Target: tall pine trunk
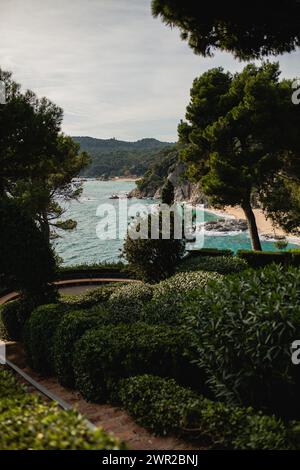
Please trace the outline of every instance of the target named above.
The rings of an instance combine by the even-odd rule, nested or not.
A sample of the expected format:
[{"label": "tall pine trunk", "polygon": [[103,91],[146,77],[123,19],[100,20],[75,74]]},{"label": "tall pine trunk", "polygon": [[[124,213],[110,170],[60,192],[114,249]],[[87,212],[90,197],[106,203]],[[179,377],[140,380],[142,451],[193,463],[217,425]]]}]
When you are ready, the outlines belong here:
[{"label": "tall pine trunk", "polygon": [[256,221],[254,213],[251,206],[250,202],[246,202],[242,204],[242,208],[244,212],[246,217],[249,230],[251,239],[251,242],[253,250],[262,251],[261,243],[259,237]]}]

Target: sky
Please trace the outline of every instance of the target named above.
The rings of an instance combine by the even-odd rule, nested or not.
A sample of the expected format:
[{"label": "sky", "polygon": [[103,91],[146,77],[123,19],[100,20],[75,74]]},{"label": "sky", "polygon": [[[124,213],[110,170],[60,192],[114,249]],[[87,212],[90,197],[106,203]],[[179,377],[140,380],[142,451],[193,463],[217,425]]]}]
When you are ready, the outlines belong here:
[{"label": "sky", "polygon": [[[46,96],[64,109],[63,131],[70,135],[87,135],[100,138],[114,138],[131,141],[147,137],[153,137],[163,141],[177,141],[177,124],[184,116],[193,79],[208,69],[219,66],[232,72],[241,70],[245,65],[226,53],[217,53],[212,59],[195,55],[185,42],[180,39],[178,28],[171,29],[164,25],[159,18],[152,18],[149,0],[0,0],[0,68],[13,72],[15,80],[22,84],[24,89],[32,89],[39,97]],[[284,77],[299,77],[300,52],[295,52],[271,60],[279,60]]]}]

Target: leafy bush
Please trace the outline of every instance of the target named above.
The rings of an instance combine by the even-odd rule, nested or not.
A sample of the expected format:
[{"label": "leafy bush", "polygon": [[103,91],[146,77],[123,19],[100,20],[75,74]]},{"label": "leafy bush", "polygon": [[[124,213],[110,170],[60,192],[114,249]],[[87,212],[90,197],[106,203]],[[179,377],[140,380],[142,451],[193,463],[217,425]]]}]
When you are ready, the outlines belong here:
[{"label": "leafy bush", "polygon": [[112,274],[113,273],[118,274],[122,273],[125,277],[127,274],[127,266],[121,262],[116,263],[104,263],[86,264],[70,266],[60,266],[58,269],[58,277],[61,279],[80,278],[82,277],[87,278],[91,278],[108,273]]},{"label": "leafy bush", "polygon": [[300,329],[300,270],[296,268],[284,268],[278,265],[272,265],[260,270],[249,270],[237,275],[229,276],[209,287],[194,305],[194,310],[190,330],[197,338],[198,357],[197,364],[206,370],[209,378],[209,385],[217,397],[231,401],[269,410],[286,416],[299,417],[300,369],[291,363],[291,344],[298,336]]},{"label": "leafy bush", "polygon": [[66,311],[65,307],[60,304],[49,304],[40,306],[34,310],[28,320],[26,321],[24,329],[24,347],[31,367],[37,371],[44,375],[50,375],[54,373],[54,353],[53,349],[54,343],[53,338],[57,328]]},{"label": "leafy bush", "polygon": [[123,323],[134,323],[142,319],[142,311],[144,306],[152,297],[153,290],[151,286],[140,282],[128,284],[116,289],[112,294],[107,304],[110,314],[110,323],[114,324]]},{"label": "leafy bush", "polygon": [[215,257],[207,256],[190,256],[185,258],[184,258],[177,268],[177,271],[185,272],[192,271],[200,271],[215,272],[221,274],[231,274],[240,272],[244,270],[249,267],[247,263],[244,259],[236,257],[222,256]]},{"label": "leafy bush", "polygon": [[201,249],[193,249],[188,251],[189,256],[194,256],[198,257],[199,256],[203,256],[208,257],[206,256],[216,257],[233,256],[233,251],[229,249],[208,248],[203,248]]},{"label": "leafy bush", "polygon": [[50,245],[46,240],[44,234],[39,230],[34,221],[22,207],[11,198],[0,197],[0,225],[2,228],[0,231],[0,244],[1,248],[0,255],[1,276],[4,276],[9,281],[9,285],[20,291],[28,298],[35,298],[37,302],[53,301],[56,297],[56,291],[54,286],[50,284],[55,278],[56,266],[54,254]]},{"label": "leafy bush", "polygon": [[164,280],[154,286],[153,294],[153,298],[157,298],[162,295],[171,294],[181,294],[190,291],[194,289],[203,289],[207,286],[210,281],[221,279],[221,276],[215,273],[203,272],[184,272],[178,273],[168,279]]},{"label": "leafy bush", "polygon": [[33,302],[30,302],[29,299],[19,299],[8,302],[0,307],[0,311],[1,317],[5,332],[5,336],[10,339],[16,341],[21,341],[23,336],[23,330],[26,319],[28,318],[34,306]]},{"label": "leafy bush", "polygon": [[103,322],[101,315],[102,312],[98,310],[96,314],[89,311],[73,311],[66,314],[58,325],[53,341],[54,341],[54,368],[59,381],[63,386],[70,387],[74,387],[75,383],[73,364],[73,358],[75,342],[89,329],[101,326]]},{"label": "leafy bush", "polygon": [[0,389],[1,393],[0,410],[0,424],[1,428],[0,439],[0,450],[89,450],[112,449],[125,449],[125,445],[120,442],[100,429],[95,431],[89,430],[83,418],[76,411],[61,411],[55,403],[50,405],[36,395],[28,394],[25,388],[19,385],[10,373],[0,370]]},{"label": "leafy bush", "polygon": [[[129,228],[127,237],[124,243],[123,250],[123,255],[129,264],[129,268],[135,275],[138,279],[142,279],[146,282],[157,282],[170,276],[175,272],[175,267],[183,256],[185,249],[185,243],[184,239],[177,239],[174,235],[174,217],[170,216],[170,239],[164,239],[161,227],[163,210],[157,214],[148,215],[146,222],[146,229],[148,226],[148,234],[149,238],[141,238],[135,239],[131,236],[133,230]],[[151,220],[158,228],[158,239],[151,238]],[[138,231],[141,230],[141,223],[134,224]]]},{"label": "leafy bush", "polygon": [[186,358],[189,339],[185,333],[178,328],[174,328],[167,326],[151,326],[144,323],[138,323],[131,325],[108,326],[89,331],[76,343],[73,363],[76,380],[76,386],[86,399],[98,402],[106,401],[114,391],[116,386],[121,378],[146,373],[152,373],[163,376],[175,377],[183,383],[188,383],[201,388],[203,382],[201,370],[190,364],[189,356]]},{"label": "leafy bush", "polygon": [[184,388],[178,385],[175,380],[146,375],[123,379],[119,385],[118,397],[121,403],[136,420],[140,424],[159,434],[173,433],[200,441],[202,445],[206,445],[211,448],[240,449],[288,449],[293,447],[293,442],[289,439],[290,433],[281,420],[271,416],[265,416],[261,412],[255,413],[252,408],[242,408],[211,401],[197,394],[189,389]]},{"label": "leafy bush", "polygon": [[76,309],[89,308],[107,301],[115,290],[121,286],[115,282],[111,284],[107,284],[95,289],[92,289],[82,294],[78,295],[65,296],[65,295],[61,296],[60,301],[69,308]]},{"label": "leafy bush", "polygon": [[264,267],[268,265],[273,263],[278,264],[289,266],[293,266],[300,267],[300,250],[296,249],[282,252],[265,251],[243,250],[238,250],[237,256],[247,261],[250,267],[257,268]]}]

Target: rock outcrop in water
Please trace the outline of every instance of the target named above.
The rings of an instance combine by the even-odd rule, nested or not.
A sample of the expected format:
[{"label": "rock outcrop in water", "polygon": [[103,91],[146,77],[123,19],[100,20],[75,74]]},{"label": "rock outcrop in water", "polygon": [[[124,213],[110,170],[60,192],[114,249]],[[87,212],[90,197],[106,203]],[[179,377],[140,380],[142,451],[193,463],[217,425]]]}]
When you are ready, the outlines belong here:
[{"label": "rock outcrop in water", "polygon": [[241,219],[219,219],[221,220],[212,221],[208,221],[204,223],[204,226],[206,231],[224,232],[231,232],[235,231],[239,232],[242,231],[246,231],[248,228],[247,223],[245,220]]}]

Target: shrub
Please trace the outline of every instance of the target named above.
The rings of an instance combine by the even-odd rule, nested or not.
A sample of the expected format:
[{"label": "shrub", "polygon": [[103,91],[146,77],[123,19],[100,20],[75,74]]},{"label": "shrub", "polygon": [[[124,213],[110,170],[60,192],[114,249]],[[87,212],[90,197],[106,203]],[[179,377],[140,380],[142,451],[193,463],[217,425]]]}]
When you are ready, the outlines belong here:
[{"label": "shrub", "polygon": [[56,330],[54,337],[54,359],[55,371],[59,381],[63,386],[70,387],[75,387],[75,382],[73,366],[73,358],[75,342],[89,329],[101,326],[103,322],[100,310],[95,313],[88,311],[73,311],[64,315]]},{"label": "shrub", "polygon": [[1,275],[9,280],[9,284],[29,298],[35,298],[39,303],[55,299],[56,295],[56,291],[54,286],[50,284],[55,278],[56,265],[53,251],[49,243],[45,238],[44,234],[39,230],[34,221],[22,207],[13,198],[0,197],[0,225],[2,228],[0,231],[0,247],[1,245],[0,257]]},{"label": "shrub", "polygon": [[244,259],[236,257],[222,256],[215,257],[207,256],[191,256],[184,258],[177,268],[177,270],[181,272],[196,271],[200,271],[215,272],[221,274],[231,274],[240,272],[244,270],[249,267],[247,263]]},{"label": "shrub", "polygon": [[203,272],[191,272],[187,273],[183,272],[176,274],[170,278],[165,280],[154,286],[153,294],[153,298],[156,298],[162,295],[169,294],[179,294],[187,292],[196,289],[200,290],[205,288],[211,280],[212,281],[217,280],[221,278],[221,276],[215,273]]},{"label": "shrub", "polygon": [[151,286],[140,282],[136,283],[131,283],[116,289],[112,294],[107,304],[110,314],[110,323],[114,324],[123,323],[134,323],[142,319],[142,311],[144,306],[152,297],[153,290]]},{"label": "shrub", "polygon": [[298,336],[300,329],[300,270],[296,268],[285,268],[273,265],[260,270],[249,270],[237,275],[229,276],[209,287],[194,305],[194,312],[191,320],[190,331],[197,337],[198,357],[197,364],[206,370],[209,378],[209,385],[217,397],[231,401],[269,410],[287,416],[299,417],[300,369],[291,363],[291,344]]},{"label": "shrub", "polygon": [[11,374],[0,370],[0,390],[6,394],[1,394],[0,409],[0,423],[1,427],[0,440],[0,450],[89,450],[112,449],[123,449],[127,448],[116,439],[99,429],[95,431],[89,430],[83,418],[76,411],[61,411],[57,405],[44,402],[41,397],[32,394],[28,394],[26,389],[18,384]]},{"label": "shrub", "polygon": [[[184,239],[176,239],[172,228],[174,218],[170,217],[171,220],[170,239],[163,239],[162,236],[161,226],[159,229],[159,239],[151,239],[151,218],[155,217],[154,223],[160,226],[163,212],[160,212],[156,215],[149,215],[146,224],[148,223],[149,238],[142,238],[134,239],[131,235],[132,231],[129,229],[127,237],[124,243],[123,251],[123,255],[129,264],[129,268],[135,275],[138,279],[142,279],[146,282],[157,282],[170,276],[175,272],[175,267],[183,256],[185,249],[185,243]],[[141,227],[139,223],[134,226],[139,230]]]},{"label": "shrub", "polygon": [[54,373],[53,338],[57,328],[66,311],[65,307],[60,304],[49,304],[40,306],[34,310],[28,320],[26,321],[24,331],[24,346],[31,367],[38,372],[44,375],[50,375]]},{"label": "shrub", "polygon": [[290,255],[286,252],[261,251],[249,250],[238,250],[236,255],[247,262],[250,267],[257,268],[264,267],[268,265],[273,263],[280,264],[287,264],[287,257]]},{"label": "shrub", "polygon": [[206,256],[216,257],[233,256],[233,251],[229,249],[206,248],[205,248],[201,248],[203,249],[196,249],[188,250],[188,255],[190,256],[194,256],[198,257],[199,256],[203,256],[208,257]]},{"label": "shrub", "polygon": [[1,317],[4,328],[5,336],[10,339],[16,341],[21,341],[23,336],[23,330],[25,322],[34,307],[34,304],[28,300],[22,299],[18,299],[9,302],[1,306],[0,309]]},{"label": "shrub", "polygon": [[58,269],[58,276],[60,279],[81,278],[81,277],[88,278],[92,278],[97,277],[104,274],[118,274],[122,273],[122,276],[127,274],[127,266],[121,262],[116,263],[105,263],[85,264],[70,266],[60,266]]},{"label": "shrub", "polygon": [[60,301],[69,308],[76,309],[89,308],[107,301],[115,290],[121,286],[118,284],[115,283],[111,284],[107,284],[95,289],[92,289],[84,293],[79,295],[66,296],[62,295]]},{"label": "shrub", "polygon": [[242,408],[211,401],[197,394],[189,389],[184,388],[178,385],[175,380],[145,375],[130,378],[120,381],[118,395],[121,403],[136,420],[140,424],[159,434],[173,433],[189,438],[196,439],[210,448],[241,449],[288,449],[292,447],[292,441],[289,441],[289,432],[282,421],[272,416],[265,416],[260,412],[256,414],[252,408]]},{"label": "shrub", "polygon": [[86,399],[98,402],[106,401],[114,391],[120,379],[126,377],[144,373],[152,373],[164,376],[175,377],[183,383],[189,383],[200,388],[203,382],[201,370],[190,364],[190,359],[186,357],[189,340],[186,334],[178,328],[174,328],[166,326],[151,326],[144,323],[138,323],[133,325],[127,325],[109,326],[89,331],[76,343],[73,363],[77,387]]}]

